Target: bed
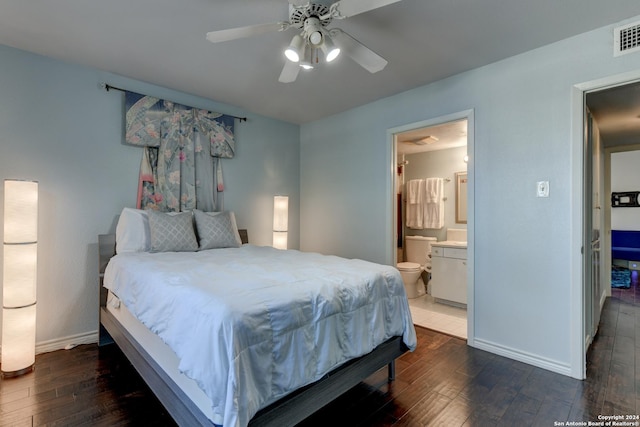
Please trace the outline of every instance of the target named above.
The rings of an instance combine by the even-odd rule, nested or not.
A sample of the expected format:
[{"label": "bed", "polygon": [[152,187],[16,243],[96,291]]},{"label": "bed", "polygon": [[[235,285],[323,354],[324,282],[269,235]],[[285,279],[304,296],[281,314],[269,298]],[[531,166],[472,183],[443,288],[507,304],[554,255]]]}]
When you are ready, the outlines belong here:
[{"label": "bed", "polygon": [[[121,226],[132,213],[123,211],[115,235],[99,235],[100,270],[102,277],[100,319],[102,344],[114,339],[179,425],[228,426],[262,425],[283,426],[296,424],[385,365],[389,365],[389,377],[393,378],[393,361],[406,351],[415,348],[416,339],[401,278],[394,268],[357,260],[249,245],[246,232],[237,230],[233,216],[194,212],[193,226],[198,242],[195,248],[174,251],[172,247],[181,237],[171,237],[168,250],[144,250],[126,251],[122,243],[137,233],[122,234]],[[216,223],[216,238],[211,240],[197,218]],[[152,237],[155,220],[175,222],[168,214],[154,214],[149,220]],[[221,228],[227,230],[226,245],[219,245]],[[148,214],[132,210],[135,216],[144,216]],[[186,215],[180,214],[183,223],[188,225]],[[220,227],[221,218],[226,220],[226,226]]]}]

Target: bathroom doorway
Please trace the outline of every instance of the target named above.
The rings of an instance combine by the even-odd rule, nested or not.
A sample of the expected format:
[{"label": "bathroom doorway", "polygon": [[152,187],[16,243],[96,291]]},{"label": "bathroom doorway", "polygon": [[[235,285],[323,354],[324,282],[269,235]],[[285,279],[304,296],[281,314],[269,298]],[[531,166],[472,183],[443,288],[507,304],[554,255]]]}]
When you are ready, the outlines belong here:
[{"label": "bathroom doorway", "polygon": [[[394,163],[393,185],[394,191],[393,210],[394,250],[397,266],[403,276],[407,290],[413,320],[416,325],[435,330],[465,339],[472,339],[473,324],[472,320],[473,300],[466,295],[473,295],[473,243],[472,228],[473,224],[472,149],[473,111],[468,111],[416,123],[390,130]],[[418,185],[430,186],[432,182],[441,183],[440,205],[437,215],[439,221],[420,220],[428,208],[427,204],[421,209],[416,195],[423,191]],[[431,253],[425,262],[413,258],[414,237],[431,239]],[[419,263],[422,270],[418,283],[413,283],[405,262]],[[454,294],[440,292],[443,286],[446,291],[456,288]],[[419,293],[412,292],[415,285]]]}]

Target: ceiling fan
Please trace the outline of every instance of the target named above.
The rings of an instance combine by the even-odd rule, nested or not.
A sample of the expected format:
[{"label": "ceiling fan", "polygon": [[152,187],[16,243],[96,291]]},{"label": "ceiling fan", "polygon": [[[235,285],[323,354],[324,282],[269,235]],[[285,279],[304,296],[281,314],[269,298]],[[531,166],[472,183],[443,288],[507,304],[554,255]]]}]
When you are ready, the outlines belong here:
[{"label": "ceiling fan", "polygon": [[285,51],[287,60],[279,78],[280,82],[287,83],[295,81],[301,68],[306,69],[313,69],[313,63],[317,63],[320,49],[324,54],[326,62],[332,62],[342,51],[361,66],[373,74],[380,71],[387,65],[387,61],[339,28],[326,28],[335,19],[343,19],[397,2],[401,0],[340,0],[328,5],[322,4],[323,0],[317,0],[313,2],[309,0],[289,0],[289,21],[284,21],[208,32],[206,38],[211,42],[216,43],[278,31],[284,31],[294,27],[301,31],[293,37],[290,44]]}]

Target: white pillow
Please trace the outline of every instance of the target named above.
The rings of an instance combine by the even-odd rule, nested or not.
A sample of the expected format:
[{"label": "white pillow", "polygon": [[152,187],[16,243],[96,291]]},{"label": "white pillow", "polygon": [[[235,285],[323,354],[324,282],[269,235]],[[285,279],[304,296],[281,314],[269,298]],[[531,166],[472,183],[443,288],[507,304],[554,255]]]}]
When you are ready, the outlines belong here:
[{"label": "white pillow", "polygon": [[205,212],[195,209],[194,214],[198,236],[200,250],[220,248],[241,247],[242,243],[237,227],[234,213],[230,211],[220,212]]},{"label": "white pillow", "polygon": [[149,226],[148,215],[146,211],[132,208],[123,208],[116,227],[116,253],[137,252],[149,252],[151,248],[150,230]]}]

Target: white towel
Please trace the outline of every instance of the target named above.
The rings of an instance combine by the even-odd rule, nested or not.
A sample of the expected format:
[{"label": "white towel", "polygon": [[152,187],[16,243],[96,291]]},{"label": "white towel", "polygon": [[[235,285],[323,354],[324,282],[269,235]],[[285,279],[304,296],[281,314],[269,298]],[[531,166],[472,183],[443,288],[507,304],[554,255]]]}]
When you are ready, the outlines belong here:
[{"label": "white towel", "polygon": [[424,217],[422,222],[423,228],[436,229],[440,229],[444,227],[444,203],[443,199],[444,193],[444,182],[442,178],[427,178],[425,188],[423,215]]},{"label": "white towel", "polygon": [[423,229],[424,213],[424,206],[425,180],[411,180],[408,184],[408,201],[406,211],[406,227],[414,229]]},{"label": "white towel", "polygon": [[407,190],[408,196],[408,203],[413,204],[414,204],[418,203],[418,199],[420,192],[419,193],[419,188],[420,182],[423,180],[410,180],[408,183],[408,192]]},{"label": "white towel", "polygon": [[436,203],[441,196],[442,178],[429,178],[426,180],[425,199],[425,203]]}]

